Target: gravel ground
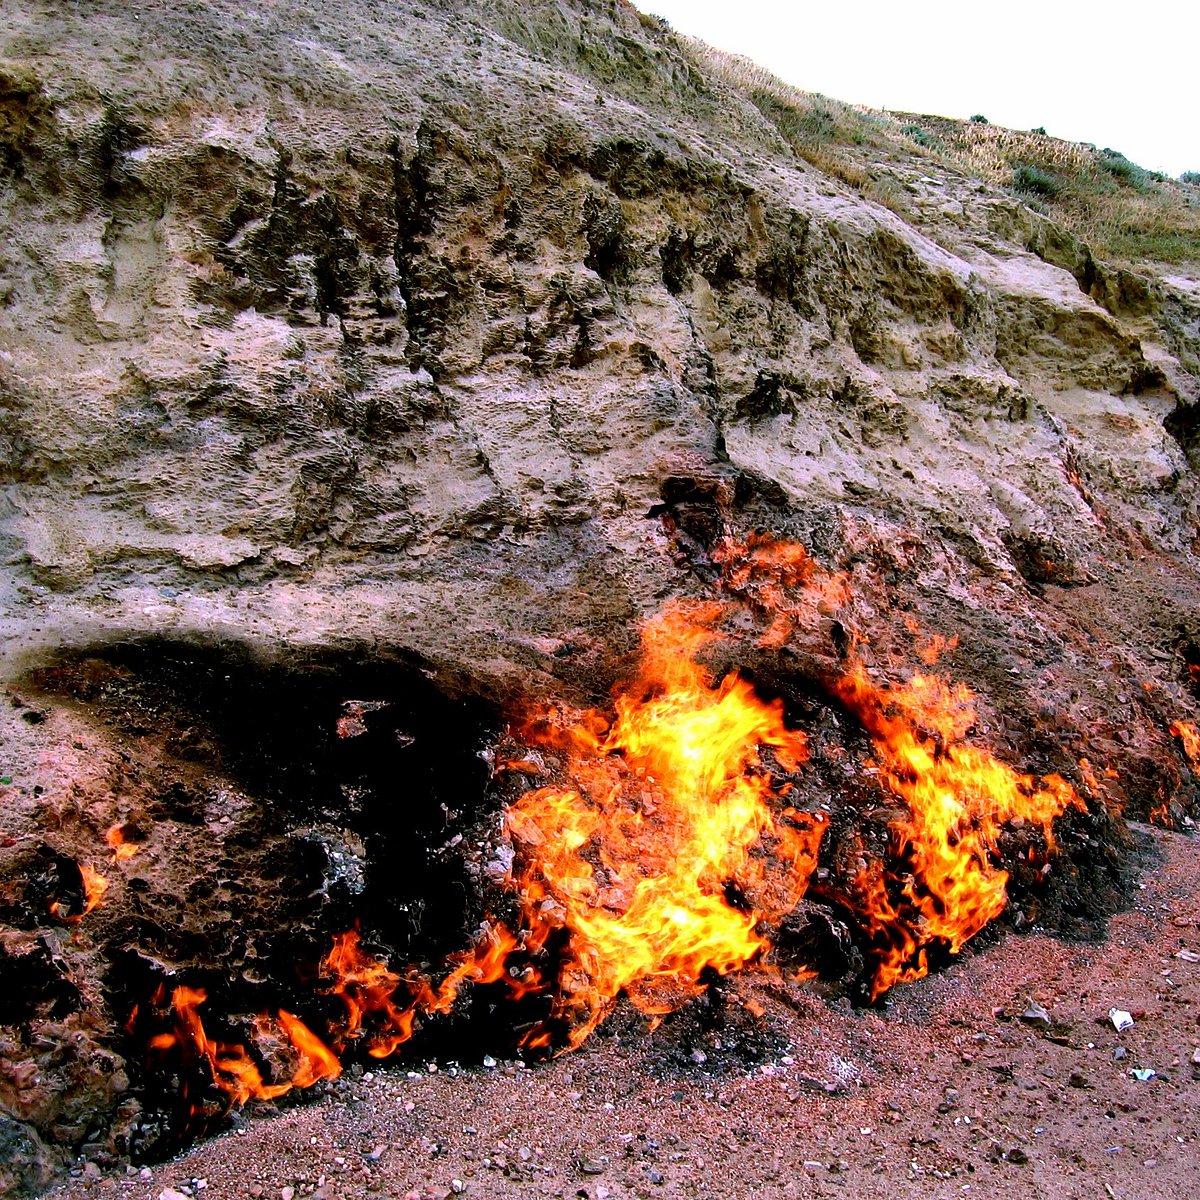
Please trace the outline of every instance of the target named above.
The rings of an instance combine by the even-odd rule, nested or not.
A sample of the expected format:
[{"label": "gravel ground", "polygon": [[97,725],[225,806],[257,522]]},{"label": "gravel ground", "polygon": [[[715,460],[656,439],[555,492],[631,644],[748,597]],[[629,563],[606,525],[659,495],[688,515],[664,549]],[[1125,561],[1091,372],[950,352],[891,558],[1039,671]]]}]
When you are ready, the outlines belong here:
[{"label": "gravel ground", "polygon": [[[1188,1198],[1200,1191],[1195,1115],[1200,1083],[1200,965],[1189,953],[1200,950],[1200,864],[1194,839],[1138,826],[1147,848],[1146,872],[1132,908],[1114,917],[1103,945],[1067,944],[1033,931],[972,952],[932,978],[896,989],[886,1010],[863,1012],[821,997],[812,986],[761,979],[735,981],[727,991],[724,1020],[698,1034],[695,1013],[682,1013],[651,1032],[632,1014],[618,1013],[584,1049],[532,1068],[506,1062],[463,1071],[450,1064],[409,1063],[350,1073],[318,1097],[237,1114],[231,1129],[169,1162],[109,1175],[86,1163],[52,1194],[57,1200],[279,1197],[529,1197],[613,1200],[635,1196],[919,1196]],[[1119,1035],[1107,1013],[1114,1007],[1132,1013],[1133,1026]],[[1050,1025],[1023,1019],[1032,1000],[1045,1009]]]}]

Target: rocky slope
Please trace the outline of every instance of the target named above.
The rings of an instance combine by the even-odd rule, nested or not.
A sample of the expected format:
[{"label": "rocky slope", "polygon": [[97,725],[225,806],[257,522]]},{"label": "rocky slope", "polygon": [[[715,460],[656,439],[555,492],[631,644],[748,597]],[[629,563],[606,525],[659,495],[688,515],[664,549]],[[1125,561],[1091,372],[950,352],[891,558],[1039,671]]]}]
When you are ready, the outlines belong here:
[{"label": "rocky slope", "polygon": [[[921,157],[880,168],[905,203],[889,207],[805,159],[725,71],[619,0],[341,4],[120,4],[5,0],[0,28],[0,547],[0,615],[7,679],[34,707],[14,708],[6,751],[11,841],[35,836],[53,810],[63,853],[80,854],[134,803],[156,812],[152,786],[121,779],[129,738],[68,709],[107,694],[98,662],[132,641],[208,648],[262,665],[402,660],[448,695],[498,701],[538,692],[602,697],[644,618],[670,597],[705,594],[704,556],[717,529],[765,528],[796,539],[857,581],[870,664],[885,676],[915,662],[908,624],[960,641],[942,662],[981,695],[981,725],[998,751],[1030,769],[1063,771],[1100,805],[1177,824],[1189,820],[1197,785],[1169,724],[1195,712],[1191,667],[1200,667],[1197,454],[1200,404],[1200,284],[1186,272],[1116,269],[1016,196]],[[11,1079],[4,1103],[48,1137],[76,1146],[89,1131],[46,1103],[15,1104]],[[140,752],[195,782],[197,747],[168,742]],[[79,785],[61,763],[91,736],[100,765]],[[176,899],[191,885],[165,871],[155,886]],[[86,651],[91,666],[36,673]]]}]

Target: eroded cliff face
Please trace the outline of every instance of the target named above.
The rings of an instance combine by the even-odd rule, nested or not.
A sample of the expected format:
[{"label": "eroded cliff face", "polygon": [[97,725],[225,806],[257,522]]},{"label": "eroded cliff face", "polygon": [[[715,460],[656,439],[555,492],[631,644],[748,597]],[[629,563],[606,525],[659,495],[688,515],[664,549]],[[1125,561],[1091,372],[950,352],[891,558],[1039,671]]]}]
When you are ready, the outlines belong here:
[{"label": "eroded cliff face", "polygon": [[747,102],[707,81],[669,36],[621,5],[533,6],[518,18],[474,7],[359,6],[334,21],[301,5],[196,11],[164,3],[134,16],[123,7],[22,6],[9,12],[4,50],[5,238],[2,261],[9,630],[214,631],[271,646],[379,639],[488,676],[514,668],[559,674],[577,643],[621,644],[630,621],[687,586],[652,510],[671,476],[744,476],[802,525],[880,522],[961,587],[980,576],[1026,603],[1028,586],[1123,578],[1138,553],[1186,560],[1194,532],[1192,472],[1167,418],[1195,399],[1195,298],[1159,284],[1137,318],[1106,311],[1073,277],[1083,253],[1014,201],[959,179],[910,180],[928,218],[918,230],[794,159]]},{"label": "eroded cliff face", "polygon": [[[851,572],[862,604],[867,661],[883,674],[912,663],[905,622],[960,640],[944,665],[978,691],[990,742],[1013,761],[1079,778],[1080,758],[1109,770],[1096,801],[1179,822],[1196,798],[1189,766],[1167,729],[1196,706],[1189,670],[1199,662],[1195,405],[1200,401],[1200,287],[1111,267],[1013,198],[910,161],[880,166],[908,195],[908,221],[798,160],[749,101],[716,80],[671,34],[622,3],[404,4],[160,3],[4,3],[0,41],[0,419],[4,567],[0,588],[10,678],[65,650],[147,640],[246,646],[263,662],[341,654],[415,659],[448,692],[499,698],[550,691],[602,696],[641,619],[672,597],[706,594],[705,557],[719,531],[760,528],[803,541],[824,564]],[[73,845],[101,835],[121,805],[153,809],[144,781],[97,769],[72,800],[56,756],[20,772],[11,797],[41,795]],[[33,1105],[32,1125],[69,1145],[87,1130]],[[74,716],[49,725],[62,746],[81,743]]]}]

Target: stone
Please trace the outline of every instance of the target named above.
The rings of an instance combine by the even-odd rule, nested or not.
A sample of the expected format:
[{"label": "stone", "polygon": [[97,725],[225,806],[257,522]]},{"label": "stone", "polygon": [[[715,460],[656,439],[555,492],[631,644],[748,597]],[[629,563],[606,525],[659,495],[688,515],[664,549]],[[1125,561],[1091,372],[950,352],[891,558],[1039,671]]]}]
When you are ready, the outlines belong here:
[{"label": "stone", "polygon": [[1020,1018],[1024,1023],[1039,1026],[1048,1030],[1052,1024],[1050,1015],[1047,1010],[1035,1001],[1030,999]]},{"label": "stone", "polygon": [[62,1164],[32,1128],[5,1115],[0,1115],[0,1195],[17,1197],[37,1195],[48,1186],[55,1172]]}]

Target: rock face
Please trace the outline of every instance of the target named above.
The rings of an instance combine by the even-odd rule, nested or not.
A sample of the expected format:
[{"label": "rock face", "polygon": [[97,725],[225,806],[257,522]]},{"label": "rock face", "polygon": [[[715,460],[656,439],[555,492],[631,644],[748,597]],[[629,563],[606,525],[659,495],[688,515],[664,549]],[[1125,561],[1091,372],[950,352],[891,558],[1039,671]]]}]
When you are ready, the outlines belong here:
[{"label": "rock face", "polygon": [[[450,692],[499,698],[547,688],[602,695],[641,618],[672,596],[704,594],[696,562],[715,523],[787,534],[857,578],[883,671],[905,616],[960,642],[945,664],[979,691],[994,741],[1013,757],[1078,777],[1081,757],[1109,771],[1103,797],[1134,815],[1184,819],[1196,785],[1167,728],[1196,707],[1189,668],[1200,664],[1197,455],[1200,439],[1200,285],[1111,268],[1015,199],[919,162],[889,165],[910,193],[908,221],[798,159],[747,98],[709,73],[695,51],[620,0],[311,3],[4,3],[0,34],[0,619],[10,680],[62,650],[150,639],[248,647],[261,662],[330,654],[413,657]],[[89,817],[59,824],[81,846],[112,820],[98,774]],[[35,1107],[19,1116],[75,1146],[88,1130]],[[57,949],[28,941],[5,952],[51,965]]]},{"label": "rock face", "polygon": [[1071,274],[1083,254],[1016,202],[959,179],[913,179],[928,220],[918,230],[795,159],[748,101],[708,78],[673,37],[622,4],[358,6],[335,21],[307,4],[194,9],[164,2],[132,15],[125,6],[11,5],[3,44],[4,244],[0,252],[7,633],[56,640],[162,632],[244,638],[264,647],[385,642],[489,679],[532,670],[555,675],[591,639],[620,644],[635,617],[687,586],[650,511],[671,475],[742,475],[771,488],[788,511],[882,520],[946,564],[951,591],[982,575],[1024,599],[1027,584],[1146,582],[1131,558],[1185,559],[1195,530],[1188,415],[1196,393],[1197,301],[1183,289],[1153,283],[1148,316],[1112,315]]}]

